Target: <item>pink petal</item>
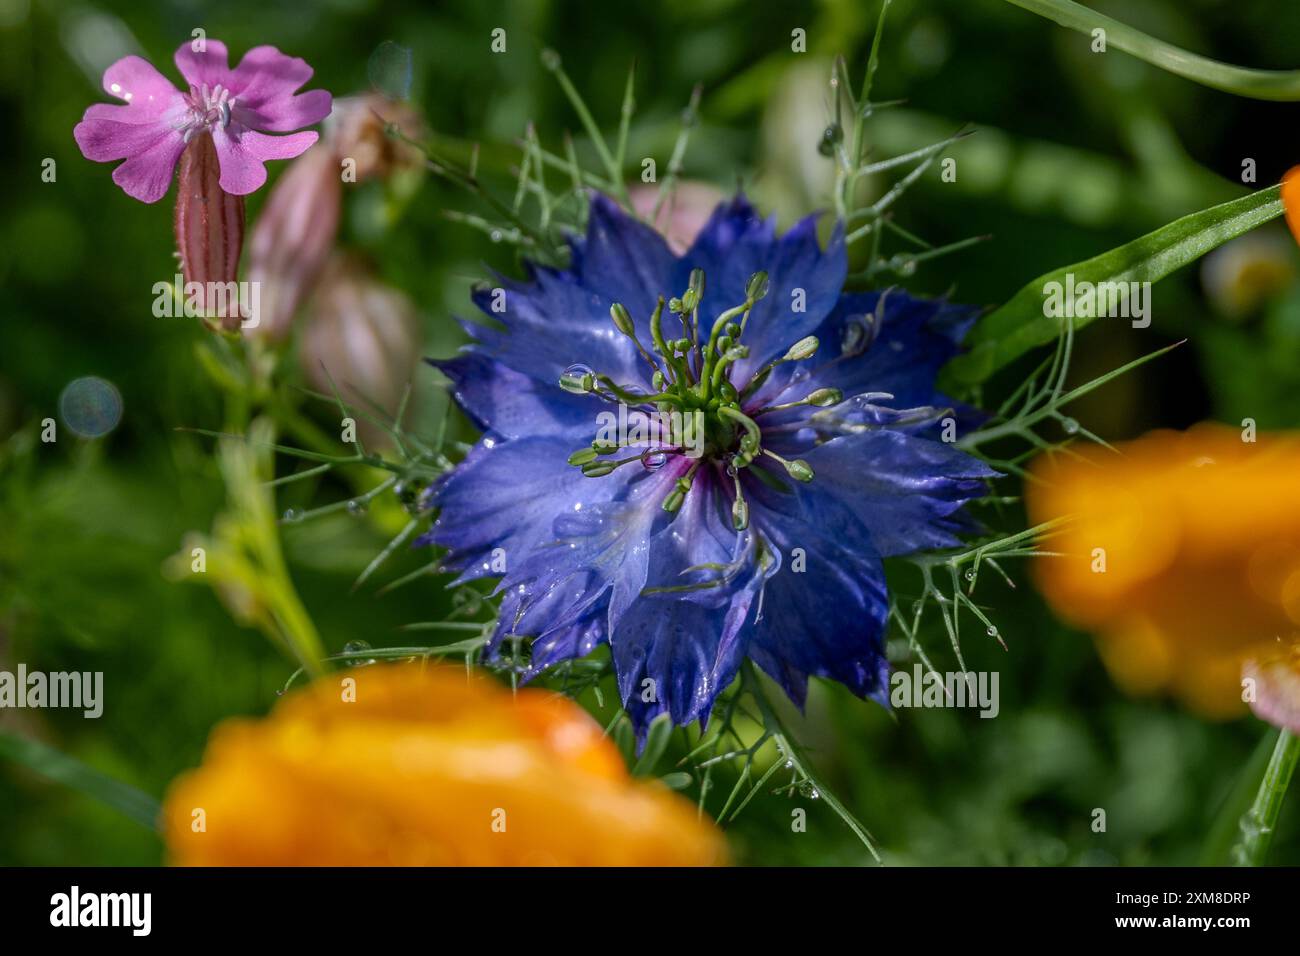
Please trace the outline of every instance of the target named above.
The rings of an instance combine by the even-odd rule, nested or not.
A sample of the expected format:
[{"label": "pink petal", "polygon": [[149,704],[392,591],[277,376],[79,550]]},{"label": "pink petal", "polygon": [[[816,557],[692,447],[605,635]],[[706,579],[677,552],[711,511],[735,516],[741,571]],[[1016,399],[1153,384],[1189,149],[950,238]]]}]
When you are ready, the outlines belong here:
[{"label": "pink petal", "polygon": [[97,104],[87,109],[82,121],[74,127],[74,137],[85,158],[98,162],[106,162],[121,159],[146,151],[164,136],[173,136],[180,141],[181,135],[164,118],[143,115],[132,107]]},{"label": "pink petal", "polygon": [[213,128],[213,137],[221,168],[220,185],[223,190],[233,195],[246,195],[258,189],[266,180],[267,174],[263,164],[265,160],[294,158],[304,152],[318,140],[318,134],[312,130],[284,136],[269,136],[250,129],[241,129],[233,136],[234,126],[228,129]]},{"label": "pink petal", "polygon": [[268,101],[291,97],[294,92],[311,78],[313,70],[303,59],[289,56],[282,53],[274,46],[265,45],[249,49],[231,75],[231,87],[242,105],[259,112]]},{"label": "pink petal", "polygon": [[1250,705],[1256,716],[1276,726],[1300,733],[1300,640],[1257,655],[1243,665],[1243,677],[1255,680],[1256,698]]},{"label": "pink petal", "polygon": [[205,48],[203,52],[193,51],[192,42],[187,42],[177,49],[174,58],[176,65],[188,84],[195,87],[200,87],[205,84],[211,89],[219,83],[230,89],[232,76],[228,64],[228,55],[226,45],[219,40],[207,39],[204,43]]},{"label": "pink petal", "polygon": [[146,203],[153,203],[162,198],[168,190],[176,164],[185,146],[182,136],[173,134],[159,137],[156,142],[143,151],[134,154],[115,169],[112,178],[128,195]]},{"label": "pink petal", "polygon": [[140,116],[150,116],[164,111],[172,105],[180,95],[172,83],[145,60],[133,54],[116,61],[104,72],[103,85],[106,92],[124,101]]},{"label": "pink petal", "polygon": [[246,111],[244,122],[256,129],[268,132],[288,132],[318,123],[331,113],[332,107],[332,95],[326,90],[313,90],[294,96],[266,101],[259,109]]}]

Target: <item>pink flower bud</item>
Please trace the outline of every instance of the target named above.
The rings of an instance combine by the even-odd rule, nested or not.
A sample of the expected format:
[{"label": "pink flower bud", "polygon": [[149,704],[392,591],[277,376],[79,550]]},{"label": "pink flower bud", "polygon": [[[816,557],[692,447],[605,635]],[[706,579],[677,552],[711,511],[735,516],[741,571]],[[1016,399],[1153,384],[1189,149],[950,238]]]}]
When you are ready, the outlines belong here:
[{"label": "pink flower bud", "polygon": [[672,193],[659,204],[659,187],[646,185],[634,185],[629,193],[634,208],[639,217],[650,218],[658,203],[658,214],[651,225],[664,236],[671,250],[679,255],[689,249],[698,234],[708,221],[717,205],[726,199],[721,191],[706,183],[691,181],[679,182]]},{"label": "pink flower bud", "polygon": [[376,178],[385,178],[400,172],[422,166],[425,156],[420,150],[388,133],[387,126],[393,123],[405,136],[419,140],[425,135],[425,128],[421,115],[407,105],[393,102],[372,93],[337,100],[325,130],[325,137],[341,164],[345,164],[351,181],[364,182]]},{"label": "pink flower bud", "polygon": [[[305,375],[316,389],[329,394],[332,382],[345,402],[363,407],[376,406],[393,415],[413,374],[419,350],[419,324],[413,304],[401,293],[376,279],[354,262],[338,256],[326,267],[325,276],[305,315],[299,354]],[[370,445],[385,444],[385,433],[360,416],[356,417],[363,441]]]},{"label": "pink flower bud", "polygon": [[244,197],[224,192],[219,183],[221,172],[211,135],[204,133],[193,138],[185,148],[179,162],[179,185],[174,220],[176,241],[186,284],[198,283],[202,286],[201,307],[206,315],[219,320],[224,330],[239,328],[241,320],[236,280],[245,227]]},{"label": "pink flower bud", "polygon": [[333,248],[340,220],[341,184],[338,163],[328,146],[318,144],[292,163],[274,186],[255,224],[250,241],[249,281],[259,285],[261,318],[255,332],[273,340],[284,339],[290,328],[292,318],[320,273]]}]

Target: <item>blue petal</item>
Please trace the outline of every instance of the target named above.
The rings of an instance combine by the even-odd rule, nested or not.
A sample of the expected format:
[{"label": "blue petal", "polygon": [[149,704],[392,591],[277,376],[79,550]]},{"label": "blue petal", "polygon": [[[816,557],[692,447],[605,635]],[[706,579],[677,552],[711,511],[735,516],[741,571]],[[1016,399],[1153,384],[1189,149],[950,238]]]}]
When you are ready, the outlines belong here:
[{"label": "blue petal", "polygon": [[824,252],[817,241],[816,216],[805,218],[777,239],[773,220],[763,221],[742,196],[729,203],[720,205],[682,259],[677,285],[684,289],[691,267],[704,269],[706,286],[701,312],[701,337],[706,337],[715,316],[744,301],[747,284],[752,273],[765,270],[769,277],[769,293],[752,311],[742,341],[749,349],[749,358],[737,362],[731,380],[743,383],[768,361],[783,354],[791,345],[815,331],[837,303],[847,271],[847,255],[839,225]]},{"label": "blue petal", "polygon": [[570,394],[551,383],[544,383],[511,369],[488,355],[479,347],[469,346],[452,359],[429,361],[452,380],[452,394],[461,408],[481,431],[493,431],[507,439],[543,434],[563,434],[572,444],[570,452],[592,438],[596,418],[602,403],[593,397]]},{"label": "blue petal", "polygon": [[634,318],[643,342],[649,342],[649,318],[660,295],[670,297],[684,291],[685,285],[677,289],[669,288],[678,262],[661,235],[649,226],[626,213],[617,203],[597,192],[592,197],[585,240],[573,244],[574,253],[572,269],[581,285],[600,294],[603,305],[602,322],[609,324],[608,309],[615,301],[623,304]]},{"label": "blue petal", "polygon": [[926,550],[956,547],[961,543],[958,533],[971,530],[969,521],[958,513],[965,503],[986,493],[986,480],[998,474],[986,464],[949,444],[895,431],[883,430],[840,436],[810,449],[803,457],[816,473],[813,481],[794,488],[808,523],[816,528],[835,528],[849,513],[867,533],[874,553],[887,557]]},{"label": "blue petal", "polygon": [[586,478],[565,460],[573,448],[566,438],[554,436],[527,437],[508,442],[490,433],[435,492],[430,503],[440,512],[425,540],[450,550],[443,563],[451,570],[462,571],[460,581],[500,574],[493,567],[493,554],[500,548],[507,566],[521,562],[539,546],[554,542],[553,525],[556,517],[611,500],[624,489],[626,468],[599,480]]},{"label": "blue petal", "polygon": [[802,707],[809,675],[841,681],[856,694],[884,701],[888,670],[884,655],[883,638],[888,612],[888,598],[881,560],[862,536],[854,518],[847,513],[820,513],[805,507],[794,495],[779,493],[757,482],[746,492],[755,520],[777,563],[765,572],[757,620],[748,639],[748,655]]},{"label": "blue petal", "polygon": [[[530,282],[518,283],[500,280],[495,288],[479,288],[472,294],[475,302],[494,324],[466,324],[466,330],[488,353],[507,366],[543,383],[554,385],[566,369],[580,363],[621,383],[647,389],[649,376],[631,341],[616,330],[609,318],[610,297],[583,284],[573,273],[534,267]],[[503,294],[499,299],[494,289],[500,289]]]}]

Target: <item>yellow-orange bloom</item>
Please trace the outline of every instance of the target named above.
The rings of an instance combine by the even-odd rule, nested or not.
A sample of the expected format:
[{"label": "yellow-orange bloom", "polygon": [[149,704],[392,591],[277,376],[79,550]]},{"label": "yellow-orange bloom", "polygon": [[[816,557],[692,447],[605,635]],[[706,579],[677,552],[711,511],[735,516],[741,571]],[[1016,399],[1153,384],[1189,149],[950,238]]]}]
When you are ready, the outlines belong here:
[{"label": "yellow-orange bloom", "polygon": [[1284,215],[1289,228],[1296,240],[1300,243],[1300,165],[1292,168],[1283,176],[1280,193],[1284,209]]},{"label": "yellow-orange bloom", "polygon": [[632,779],[619,753],[589,716],[571,701],[539,690],[512,692],[485,678],[469,678],[460,668],[410,664],[367,666],[332,675],[285,697],[265,720],[233,719],[214,730],[201,767],[174,781],[162,811],[171,861],[184,865],[700,865],[725,862],[725,839],[711,823],[699,820],[693,804],[657,783]]},{"label": "yellow-orange bloom", "polygon": [[1119,455],[1098,447],[1082,452],[1083,460],[1062,456],[1038,460],[1025,492],[1032,521],[1068,518],[1061,531],[1044,548],[1064,555],[1037,559],[1034,570],[1041,590],[1063,619],[1095,634],[1103,660],[1118,684],[1135,693],[1169,691],[1205,715],[1225,717],[1243,713],[1242,661],[1291,641],[1300,630],[1300,437],[1291,434],[1253,435],[1221,425],[1203,424],[1184,432],[1158,431],[1118,447]]}]

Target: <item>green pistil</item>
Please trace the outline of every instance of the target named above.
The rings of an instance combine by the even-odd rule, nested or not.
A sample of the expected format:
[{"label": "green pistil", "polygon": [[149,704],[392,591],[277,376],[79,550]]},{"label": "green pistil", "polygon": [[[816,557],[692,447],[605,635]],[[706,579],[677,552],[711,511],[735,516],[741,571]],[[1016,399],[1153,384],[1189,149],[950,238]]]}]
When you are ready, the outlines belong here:
[{"label": "green pistil", "polygon": [[811,406],[821,408],[826,408],[840,403],[843,399],[842,393],[839,389],[831,388],[824,388],[816,390],[801,400],[762,408],[755,414],[760,414],[804,406]]},{"label": "green pistil", "polygon": [[[750,356],[742,342],[752,310],[769,292],[769,276],[763,272],[753,273],[746,285],[744,301],[721,312],[710,323],[707,341],[700,343],[700,311],[706,288],[704,271],[695,268],[681,297],[658,297],[649,321],[650,338],[649,349],[639,340],[633,316],[623,303],[612,303],[610,317],[618,332],[630,339],[651,370],[652,394],[641,394],[615,382],[610,376],[596,373],[562,375],[559,385],[572,393],[596,395],[606,400],[699,417],[705,457],[693,462],[688,472],[677,478],[661,506],[672,514],[681,509],[701,463],[727,461],[736,492],[732,510],[733,525],[738,532],[749,527],[749,510],[739,478],[739,471],[764,454],[781,463],[791,477],[804,482],[813,480],[813,470],[804,460],[789,461],[762,447],[763,429],[741,408],[744,400],[762,386],[778,363],[808,359],[818,350],[818,340],[811,335],[792,345],[783,356],[768,363],[739,389],[729,375],[737,362]],[[625,447],[613,441],[598,441],[569,455],[569,463],[590,477],[602,477],[633,461],[649,462],[649,455],[684,451],[684,436],[672,435],[675,444],[663,443],[641,454],[620,459],[604,458]],[[764,408],[756,414],[799,406],[829,407],[843,400],[838,389],[817,389],[799,401]],[[681,321],[682,337],[670,340],[663,332],[664,306]],[[776,487],[784,487],[775,476],[760,468],[755,475]]]},{"label": "green pistil", "polygon": [[782,464],[790,476],[802,482],[811,482],[815,476],[812,468],[807,462],[801,459],[790,461],[767,449],[762,449],[763,453]]},{"label": "green pistil", "polygon": [[676,480],[673,491],[666,497],[662,504],[663,510],[670,513],[676,513],[681,507],[687,494],[692,487],[694,476],[700,465],[700,461],[695,461],[686,474]]},{"label": "green pistil", "polygon": [[747,397],[759,388],[765,382],[772,371],[776,366],[785,362],[805,360],[812,357],[819,347],[819,340],[814,336],[810,335],[791,346],[782,357],[772,360],[757,373],[753,377],[741,392],[742,398]]},{"label": "green pistil", "polygon": [[736,498],[733,503],[732,512],[733,526],[736,531],[743,531],[749,526],[749,509],[744,497],[738,472],[733,477]]},{"label": "green pistil", "polygon": [[642,459],[643,455],[635,455],[619,460],[594,460],[582,465],[581,469],[584,476],[594,478],[604,477],[611,473],[619,467]]}]

